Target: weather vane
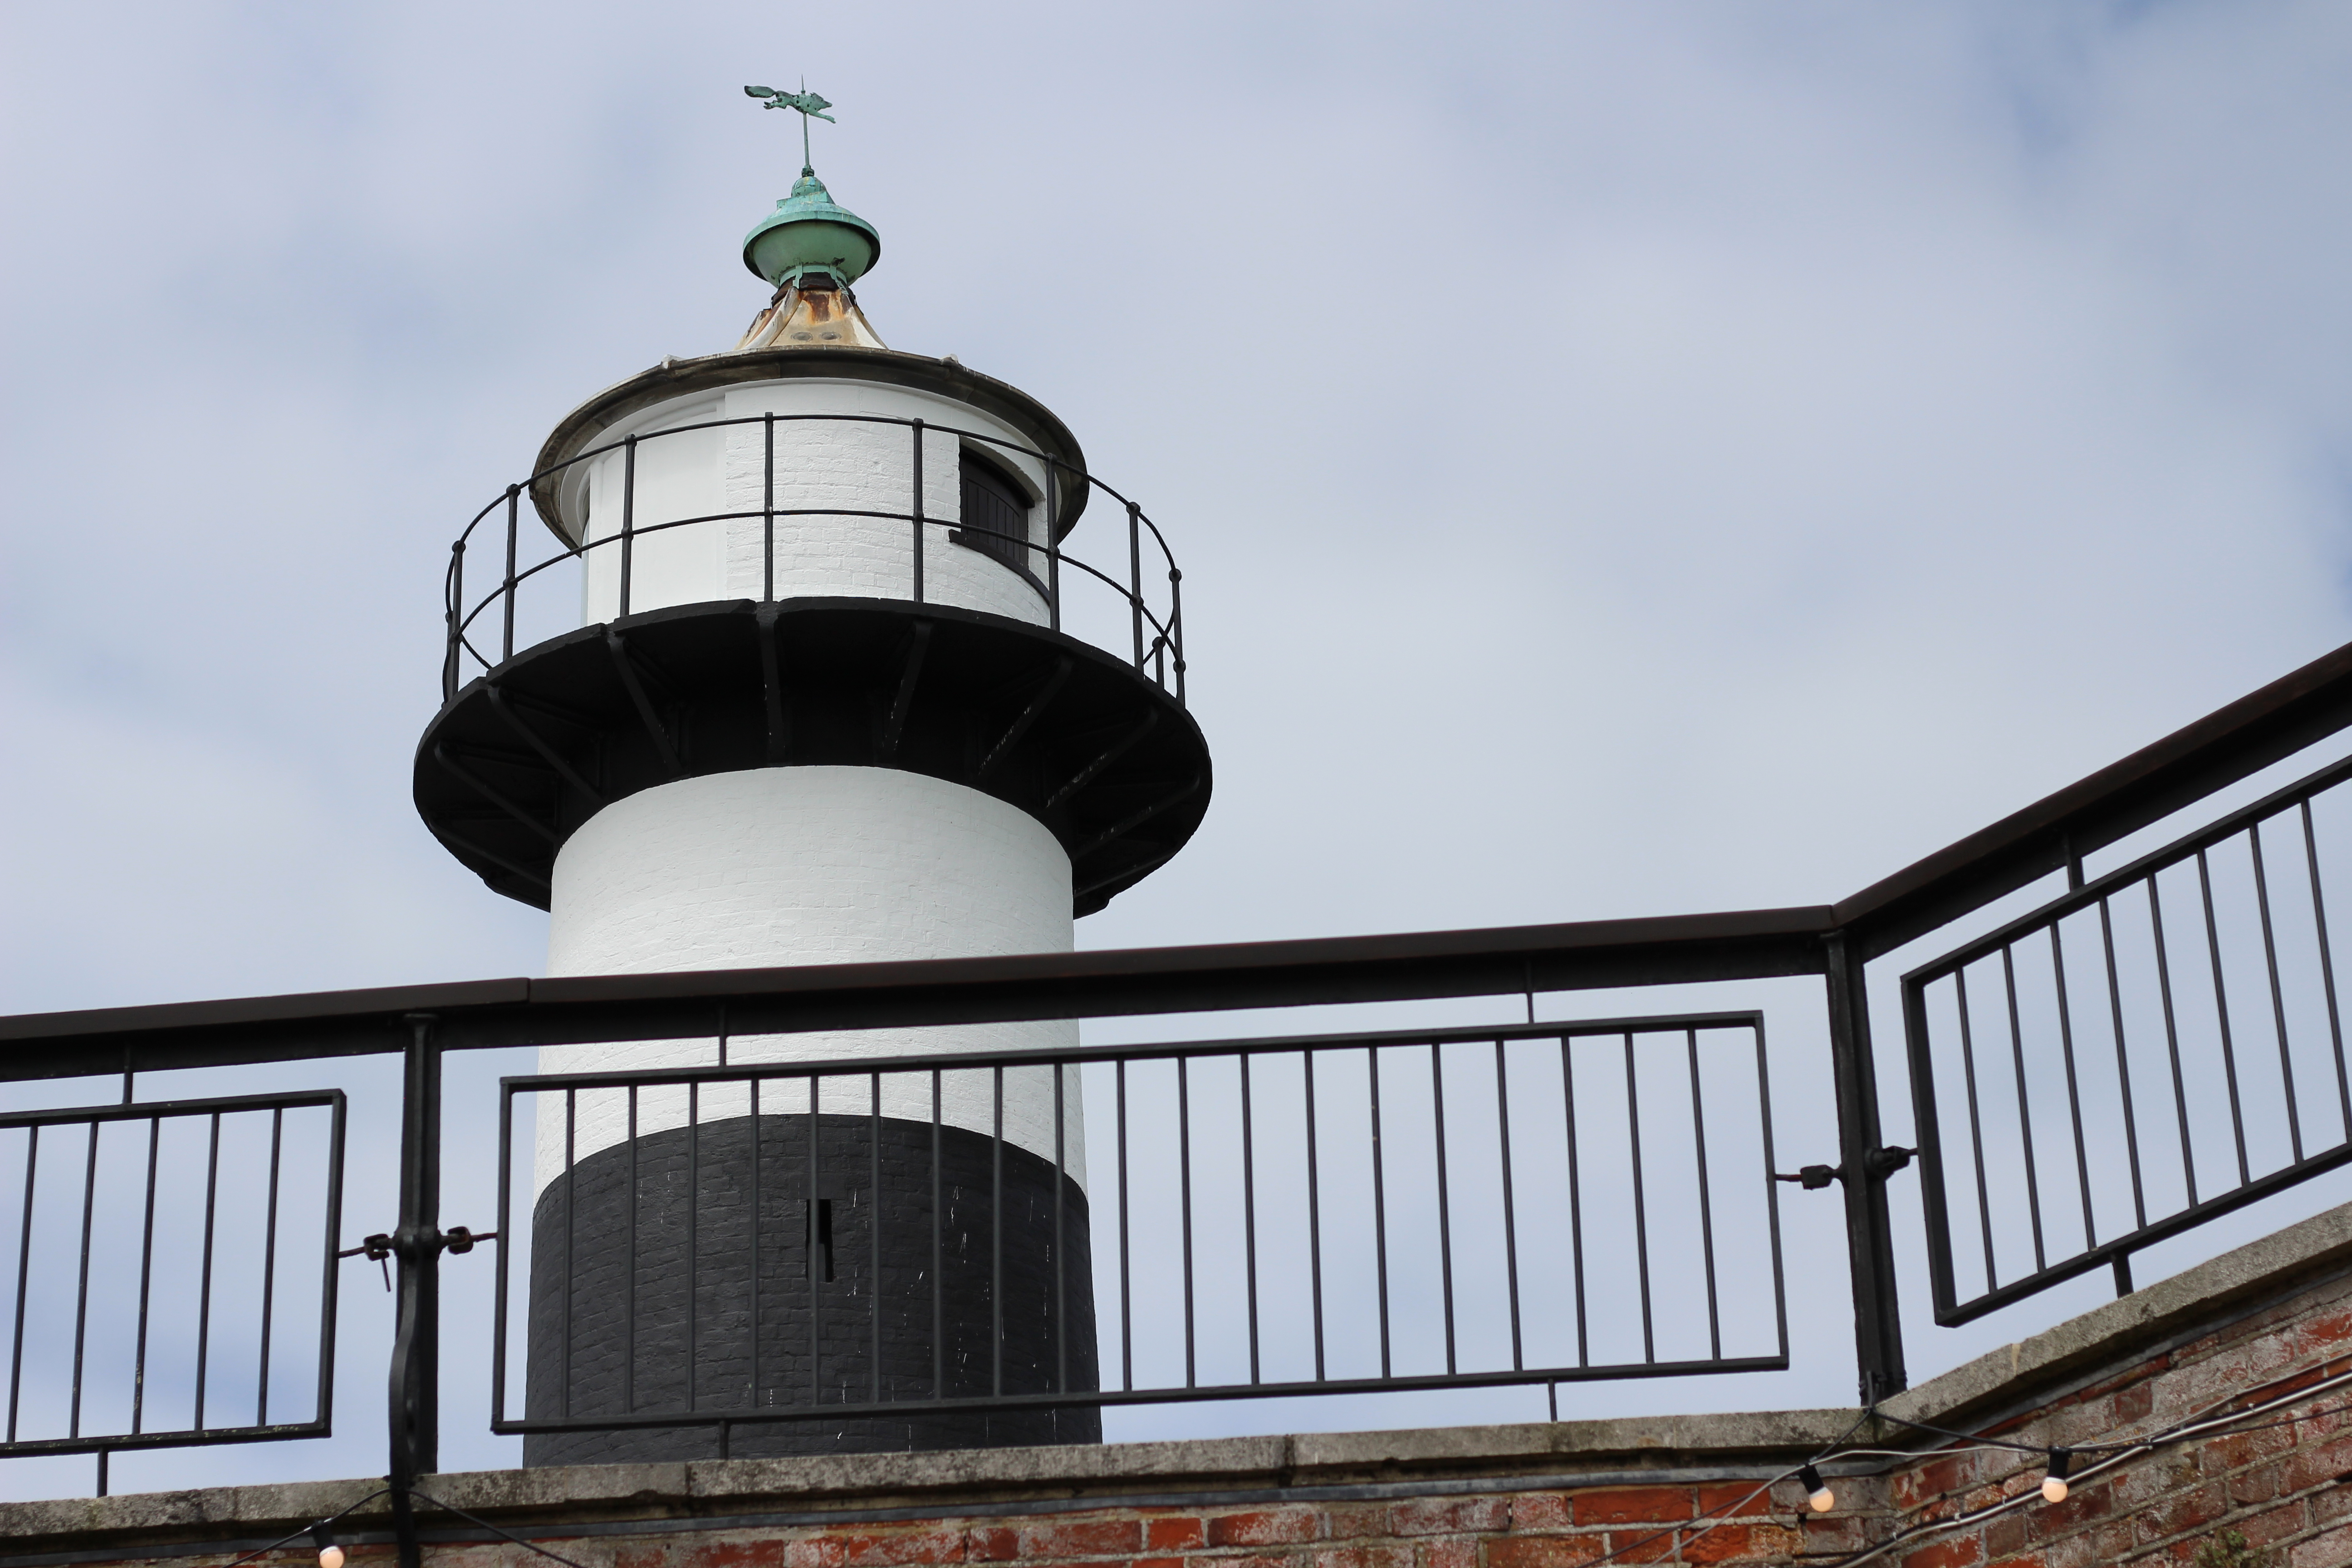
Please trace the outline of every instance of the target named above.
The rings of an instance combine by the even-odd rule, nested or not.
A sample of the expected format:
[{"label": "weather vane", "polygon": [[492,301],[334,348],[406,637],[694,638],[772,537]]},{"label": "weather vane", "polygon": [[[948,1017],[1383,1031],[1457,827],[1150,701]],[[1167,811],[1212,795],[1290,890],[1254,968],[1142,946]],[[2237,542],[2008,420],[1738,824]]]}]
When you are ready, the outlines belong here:
[{"label": "weather vane", "polygon": [[803,77],[800,92],[787,92],[762,86],[745,86],[743,89],[748,96],[764,100],[764,109],[791,109],[798,110],[803,118],[804,163],[803,175],[813,175],[813,160],[810,154],[808,120],[812,116],[837,124],[833,117],[822,112],[834,105],[822,96],[807,91]]}]

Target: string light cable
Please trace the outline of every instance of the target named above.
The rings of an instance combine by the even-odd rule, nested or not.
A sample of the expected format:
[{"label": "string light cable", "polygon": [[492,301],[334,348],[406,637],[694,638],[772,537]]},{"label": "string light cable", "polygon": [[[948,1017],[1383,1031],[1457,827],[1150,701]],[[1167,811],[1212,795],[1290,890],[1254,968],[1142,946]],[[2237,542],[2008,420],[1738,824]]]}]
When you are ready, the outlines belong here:
[{"label": "string light cable", "polygon": [[[1865,1551],[1825,1564],[1823,1568],[1853,1568],[1926,1538],[1981,1523],[2039,1501],[2062,1502],[2074,1484],[2105,1474],[2133,1458],[2220,1429],[2253,1430],[2294,1425],[2330,1412],[2313,1412],[2279,1421],[2249,1423],[2248,1417],[2263,1415],[2352,1383],[2351,1367],[2237,1412],[2199,1417],[2136,1439],[2063,1446],[2037,1445],[1979,1435],[1947,1433],[1929,1425],[1895,1416],[1886,1417],[1905,1426],[1962,1439],[1973,1448],[2048,1455],[2050,1468],[2041,1487],[1945,1519],[1921,1522]],[[2104,1456],[2082,1469],[2073,1468],[2075,1458],[2091,1453]],[[1921,1458],[1934,1453],[1968,1451],[1952,1449],[1907,1453],[1906,1458]]]},{"label": "string light cable", "polygon": [[[226,1568],[240,1568],[308,1536],[319,1548],[320,1568],[344,1568],[345,1552],[333,1539],[331,1528],[347,1516],[378,1499],[390,1495],[393,1489],[384,1486],[370,1493],[331,1515],[305,1525],[273,1542],[234,1559]],[[570,1568],[584,1568],[573,1560],[524,1539],[471,1513],[411,1488],[406,1495],[456,1516],[509,1542]]]},{"label": "string light cable", "polygon": [[[1696,1521],[1663,1528],[1591,1560],[1587,1568],[1600,1568],[1670,1536],[1677,1538],[1677,1549],[1696,1542],[1741,1515],[1748,1505],[1785,1480],[1797,1479],[1807,1487],[1807,1505],[1818,1513],[1835,1507],[1833,1492],[1819,1466],[1859,1459],[1916,1460],[1934,1456],[1991,1451],[2046,1455],[2052,1465],[2042,1489],[2023,1492],[1951,1517],[1916,1525],[1862,1552],[1822,1564],[1821,1568],[1854,1568],[1929,1536],[1980,1523],[2042,1500],[2062,1500],[2071,1484],[2105,1474],[2134,1458],[2223,1428],[2249,1431],[2295,1425],[2321,1415],[2352,1411],[2352,1404],[2279,1420],[2249,1421],[2352,1384],[2352,1363],[2343,1370],[2240,1411],[2201,1416],[2138,1438],[2064,1446],[2040,1445],[1982,1434],[1960,1433],[1866,1408],[1845,1431],[1806,1460],[1760,1482],[1745,1495],[1700,1513]],[[344,1568],[342,1549],[332,1540],[331,1526],[392,1490],[385,1486],[259,1549],[233,1559],[224,1568],[241,1568],[308,1535],[319,1545],[320,1568]],[[1844,1446],[1855,1432],[1880,1416],[1907,1428],[1950,1439],[1958,1446],[1928,1450]],[[584,1568],[582,1564],[430,1495],[410,1489],[408,1495],[567,1568]],[[2072,1468],[2075,1458],[2103,1456],[2081,1470]]]},{"label": "string light cable", "polygon": [[[334,1543],[329,1532],[332,1525],[368,1503],[389,1494],[391,1488],[380,1488],[350,1504],[336,1513],[305,1525],[276,1542],[234,1559],[226,1568],[239,1568],[309,1535],[319,1544],[321,1568],[342,1568],[342,1549]],[[328,1562],[329,1552],[334,1553],[334,1562]]]},{"label": "string light cable", "polygon": [[[1915,1528],[1864,1552],[1829,1564],[1824,1568],[1852,1568],[1925,1536],[1972,1524],[2028,1505],[2038,1497],[2049,1501],[2063,1500],[2071,1480],[2087,1479],[2114,1468],[2135,1455],[2189,1439],[2221,1426],[2251,1431],[2310,1419],[2309,1414],[2278,1422],[2247,1424],[2246,1418],[2310,1399],[2352,1381],[2352,1368],[2242,1411],[2196,1419],[2137,1439],[2057,1447],[1979,1434],[1959,1433],[1868,1409],[1842,1435],[1807,1461],[1769,1478],[1743,1496],[1697,1516],[1720,1515],[1693,1531],[1679,1524],[1646,1535],[1592,1560],[1589,1568],[1597,1568],[1670,1536],[1677,1537],[1677,1547],[1690,1545],[1739,1515],[1750,1502],[1784,1480],[1797,1479],[1808,1489],[1807,1505],[1819,1513],[1835,1507],[1833,1491],[1819,1470],[1821,1464],[1867,1458],[1916,1460],[1931,1453],[1940,1456],[1976,1452],[2015,1452],[2051,1456],[2054,1471],[2040,1490],[2022,1493],[1975,1512]],[[1906,1426],[1952,1439],[1959,1446],[1925,1451],[1906,1448],[1843,1447],[1845,1440],[1874,1416],[1881,1416]],[[2071,1470],[2074,1457],[2093,1452],[2111,1456],[2080,1471]],[[2053,1479],[2058,1483],[2058,1497],[2048,1495]]]},{"label": "string light cable", "polygon": [[485,1520],[412,1488],[408,1495],[457,1516],[495,1534],[509,1542],[571,1568],[583,1568],[581,1564],[571,1559],[509,1532]]},{"label": "string light cable", "polygon": [[1677,1552],[1725,1524],[1746,1509],[1747,1505],[1784,1480],[1807,1478],[1810,1500],[1828,1496],[1829,1503],[1811,1502],[1816,1512],[1834,1505],[1834,1498],[1818,1474],[1817,1466],[1842,1455],[1842,1445],[1874,1417],[1875,1408],[1867,1408],[1838,1436],[1805,1462],[1764,1480],[1748,1493],[1729,1504],[1721,1504],[1696,1516],[1703,1521],[1710,1514],[1725,1515],[1685,1535],[1686,1525],[1677,1524],[1642,1537],[1591,1561],[1586,1568],[1597,1568],[1669,1536],[1675,1537]]}]

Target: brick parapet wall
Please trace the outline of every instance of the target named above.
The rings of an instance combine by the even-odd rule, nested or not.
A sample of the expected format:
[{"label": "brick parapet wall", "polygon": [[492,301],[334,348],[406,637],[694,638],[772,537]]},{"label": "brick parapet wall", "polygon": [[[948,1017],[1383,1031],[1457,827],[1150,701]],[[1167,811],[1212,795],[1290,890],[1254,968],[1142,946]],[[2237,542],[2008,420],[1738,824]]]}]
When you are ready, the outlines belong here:
[{"label": "brick parapet wall", "polygon": [[[1919,1446],[1896,1421],[1835,1410],[1150,1444],[495,1472],[431,1478],[423,1489],[590,1568],[922,1568],[948,1564],[1015,1564],[1022,1568],[1575,1568],[1599,1563],[1835,1563],[1866,1552],[1892,1568],[2063,1568],[2180,1563],[2205,1568],[2345,1568],[2352,1563],[2352,1381],[2273,1413],[2266,1426],[2219,1431],[2095,1468],[2088,1454],[2064,1502],[2042,1501],[2042,1447],[2130,1440],[2299,1390],[2352,1366],[2352,1207],[2324,1215],[1931,1381],[1885,1405],[1885,1415],[1997,1436],[2038,1450],[1943,1453],[1828,1464],[1838,1505],[1814,1515],[1793,1481],[1756,1489],[1850,1430],[1871,1446]],[[100,1562],[213,1564],[355,1501],[375,1485],[357,1481],[0,1506],[0,1568]],[[427,1531],[428,1561],[439,1568],[547,1568],[547,1560],[461,1525]],[[380,1502],[354,1514],[346,1531],[354,1568],[373,1568],[389,1556]],[[306,1549],[274,1555],[282,1568],[309,1568]],[[2022,1502],[1999,1516],[1953,1522],[2011,1499]]]},{"label": "brick parapet wall", "polygon": [[[1894,1472],[1878,1527],[1891,1536],[2023,1496],[2022,1508],[1890,1557],[1908,1568],[2072,1568],[2193,1560],[2201,1548],[2223,1568],[2233,1552],[2272,1568],[2340,1568],[2352,1563],[2352,1385],[2342,1386],[2248,1424],[2133,1456],[2095,1471],[2099,1454],[2082,1454],[2065,1500],[2047,1504],[2037,1494],[2047,1466],[2043,1455],[1983,1451],[1928,1458]],[[2139,1361],[2014,1419],[1979,1429],[1990,1436],[2042,1447],[2126,1442],[2293,1394],[2352,1370],[2352,1279],[2338,1276]]]}]

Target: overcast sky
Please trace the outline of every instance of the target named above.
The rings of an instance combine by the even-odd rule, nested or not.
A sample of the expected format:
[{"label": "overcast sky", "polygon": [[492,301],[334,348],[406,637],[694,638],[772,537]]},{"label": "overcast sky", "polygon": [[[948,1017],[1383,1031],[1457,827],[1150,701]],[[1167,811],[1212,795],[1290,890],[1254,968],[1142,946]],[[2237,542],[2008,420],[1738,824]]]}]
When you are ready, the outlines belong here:
[{"label": "overcast sky", "polygon": [[[0,595],[0,1010],[22,1011],[522,973],[544,962],[544,916],[487,892],[424,833],[409,799],[409,752],[437,701],[439,580],[448,540],[583,397],[661,358],[727,348],[766,296],[738,251],[798,168],[795,117],[760,112],[740,85],[806,81],[839,105],[815,132],[818,172],[885,241],[860,302],[891,347],[960,359],[1038,395],[1076,430],[1097,472],[1151,508],[1184,564],[1192,703],[1214,749],[1215,804],[1184,855],[1078,930],[1083,946],[1255,939],[1817,902],[1836,899],[2346,640],[2352,545],[2352,12],[2330,4],[858,5],[825,11],[752,5],[271,6],[183,4],[0,7],[6,363]],[[1804,1397],[1847,1398],[1833,1363]]]}]

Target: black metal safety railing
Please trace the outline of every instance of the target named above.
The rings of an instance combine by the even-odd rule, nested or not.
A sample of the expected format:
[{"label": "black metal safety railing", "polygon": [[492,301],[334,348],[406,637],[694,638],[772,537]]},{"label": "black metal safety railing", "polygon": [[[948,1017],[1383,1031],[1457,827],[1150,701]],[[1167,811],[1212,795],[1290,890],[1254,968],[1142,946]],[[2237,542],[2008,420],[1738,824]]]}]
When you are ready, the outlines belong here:
[{"label": "black metal safety railing", "polygon": [[[1905,975],[1903,998],[1937,1321],[1959,1324],[2084,1272],[2109,1266],[2126,1293],[2134,1252],[2352,1160],[2352,1099],[2327,916],[2328,884],[2352,875],[2352,762],[2336,762],[2162,848],[2085,883],[2076,863],[2064,896]],[[1964,1112],[1965,1135],[1946,1130],[1946,1104]]]},{"label": "black metal safety railing", "polygon": [[[6,1199],[14,1215],[6,1419],[0,1457],[96,1454],[102,1491],[108,1455],[127,1450],[324,1436],[330,1432],[345,1104],[339,1089],[141,1103],[130,1100],[128,1080],[123,1104],[0,1114],[0,1167],[14,1182]],[[305,1417],[271,1419],[273,1371],[281,1409],[289,1371],[310,1406]],[[286,1219],[298,1213],[317,1227],[320,1251],[280,1240]],[[314,1309],[310,1333],[287,1340],[281,1307]],[[136,1279],[128,1294],[113,1288],[125,1274]],[[93,1298],[93,1259],[102,1271]]]},{"label": "black metal safety railing", "polygon": [[[515,656],[519,595],[526,585],[550,581],[552,568],[606,551],[616,558],[616,616],[633,614],[637,542],[688,528],[757,520],[761,532],[761,602],[777,598],[779,526],[788,530],[805,520],[865,520],[904,524],[910,548],[905,594],[914,603],[927,603],[926,559],[940,547],[967,548],[1023,577],[1041,595],[1051,630],[1065,630],[1066,572],[1117,605],[1131,637],[1130,663],[1183,701],[1186,674],[1181,574],[1163,533],[1139,505],[1097,477],[1052,454],[984,432],[908,417],[875,415],[770,414],[677,425],[592,447],[507,489],[475,514],[454,542],[445,579],[443,694],[447,701],[469,678],[469,663],[486,672]],[[877,426],[906,431],[908,509],[777,505],[780,455],[776,429],[811,424]],[[700,431],[759,428],[764,458],[761,505],[641,523],[636,521],[639,448]],[[978,531],[960,520],[925,515],[925,463],[953,462],[967,441],[981,449],[1038,464],[1045,477],[1034,536]],[[600,534],[583,526],[583,539],[526,565],[520,551],[523,500],[545,483],[616,452],[623,461],[621,521]],[[1062,548],[1059,536],[1087,498],[1098,493],[1119,508],[1126,521],[1125,580]],[[503,569],[491,588],[467,604],[467,553],[482,527],[503,510]],[[495,658],[478,646],[478,624],[490,615],[499,633]]]},{"label": "black metal safety railing", "polygon": [[[1745,1012],[1440,1031],[537,1075],[503,1080],[491,1427],[503,1434],[715,1427],[722,1458],[742,1427],[824,1419],[1522,1384],[1785,1369],[1788,1341],[1763,1017]],[[510,1412],[513,1202],[527,1175],[541,1191],[534,1277],[597,1286],[562,1289],[558,1316],[533,1324],[532,1409]],[[1034,1333],[1006,1325],[1012,1228],[1025,1224],[1051,1236]],[[598,1098],[628,1157],[602,1176],[583,1175],[583,1101]],[[1068,1130],[1087,1100],[1111,1121],[1096,1142],[1091,1227]],[[1007,1189],[1006,1161],[1050,1154],[1049,1224]],[[1051,1105],[1050,1137],[1025,1153],[1004,1133],[1009,1102]],[[951,1297],[984,1296],[996,1320],[977,1348],[954,1344]],[[516,1105],[545,1098],[539,1148],[562,1158],[517,1169]],[[887,1201],[886,1127],[901,1130],[910,1213]],[[988,1131],[985,1164],[954,1159],[952,1103]],[[574,1395],[575,1345],[611,1370],[589,1398]],[[951,1264],[957,1228],[985,1235],[964,1277]],[[583,1238],[582,1215],[622,1215],[616,1237]],[[947,1189],[960,1181],[985,1186],[958,1220]],[[1743,1310],[1727,1322],[1721,1279],[1741,1281]],[[1032,1387],[1007,1386],[1012,1359],[1025,1360]],[[1086,1276],[1087,1232],[1108,1256]]]},{"label": "black metal safety railing", "polygon": [[[1089,1226],[1066,1213],[1030,1301],[1097,1279],[1107,1324],[1094,1387],[1032,1334],[1044,1386],[966,1389],[834,1349],[872,1336],[871,1305],[804,1298],[828,1333],[774,1390],[778,1402],[891,1407],[928,1398],[1074,1405],[1736,1370],[1785,1361],[1788,1334],[1718,1307],[1779,1279],[1768,1105],[1753,1015],[812,1063],[741,1060],[750,1041],[829,1032],[1521,995],[1806,976],[1821,980],[1837,1159],[1780,1178],[1838,1192],[1845,1223],[1860,1396],[1874,1402],[1906,1384],[1888,1195],[1914,1152],[1883,1142],[1866,968],[2050,878],[2079,884],[1906,977],[1902,996],[1939,1319],[1960,1321],[2346,1162],[2347,1085],[2327,921],[2340,882],[2352,763],[2337,763],[2115,871],[2084,879],[2080,862],[2352,727],[2352,647],[2348,646],[1836,905],[1496,930],[844,966],[500,981],[0,1019],[0,1076],[30,1079],[313,1062],[389,1053],[404,1058],[397,1226],[362,1245],[397,1272],[391,1472],[396,1505],[438,1458],[439,1258],[488,1238],[440,1226],[441,1061],[453,1050],[714,1040],[739,1047],[709,1070],[518,1078],[505,1085],[499,1259],[531,1229],[535,1268],[558,1255],[541,1167],[565,1180],[563,1118],[538,1125],[527,1215],[516,1212],[515,1111],[552,1095],[631,1099],[733,1159],[711,1124],[756,1082],[780,1100],[740,1127],[808,1160],[739,1220],[772,1223],[782,1270],[710,1288],[804,1289],[825,1254],[854,1281],[862,1241],[854,1173],[875,1113],[978,1139],[968,1192],[992,1195],[994,1165],[1049,1195],[1085,1146]],[[172,1131],[263,1112],[294,1125],[341,1100],[327,1092],[16,1113],[40,1192],[106,1193],[108,1161],[55,1129],[161,1123],[148,1145],[193,1172],[205,1156]],[[563,1438],[566,1419],[737,1425],[728,1377],[784,1375],[786,1346],[773,1342],[714,1383],[603,1392],[561,1381],[498,1413],[529,1444]],[[39,1428],[31,1397],[13,1442],[243,1441],[324,1431],[331,1346],[320,1345],[315,1421],[282,1427],[263,1414]],[[81,1200],[57,1215],[0,1185],[0,1250],[50,1267],[52,1236],[81,1237],[138,1205]],[[91,1311],[81,1365],[133,1365],[142,1342],[134,1317]],[[19,1262],[17,1351],[32,1389],[39,1306],[61,1297]],[[687,1205],[676,1233],[715,1258],[733,1245],[712,1207]],[[1019,1323],[982,1288],[978,1363]],[[2011,1214],[2025,1231],[1992,1238],[1983,1278],[1957,1285],[1958,1261]],[[1119,1246],[1126,1270],[1078,1265],[1082,1229]],[[159,1177],[153,1237],[180,1237],[162,1201],[213,1186]],[[988,1088],[949,1116],[929,1092],[978,1075]],[[921,1141],[896,1155],[923,1228]],[[1011,1131],[997,1118],[1021,1096],[1055,1109]],[[1086,1145],[1058,1141],[1073,1104],[1097,1122]],[[1692,1305],[1672,1319],[1643,1311],[1643,1290]],[[327,1251],[334,1247],[336,1154],[325,1173]],[[985,1239],[988,1202],[969,1197],[967,1235]],[[677,1331],[713,1334],[718,1318],[688,1311]],[[841,1366],[863,1365],[864,1386],[841,1396]],[[320,1335],[335,1329],[329,1279]]]}]

